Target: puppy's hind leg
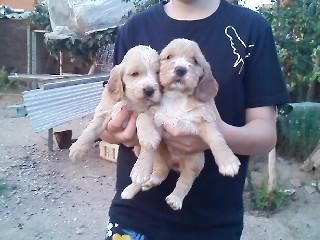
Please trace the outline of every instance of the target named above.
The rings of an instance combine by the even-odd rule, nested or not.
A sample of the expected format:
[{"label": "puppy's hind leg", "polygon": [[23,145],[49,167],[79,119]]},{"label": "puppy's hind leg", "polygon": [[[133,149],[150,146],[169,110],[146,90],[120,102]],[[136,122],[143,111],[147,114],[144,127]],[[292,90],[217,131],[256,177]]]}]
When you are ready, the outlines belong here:
[{"label": "puppy's hind leg", "polygon": [[137,193],[141,191],[141,185],[139,184],[132,183],[129,185],[122,191],[121,196],[122,199],[132,199]]},{"label": "puppy's hind leg", "polygon": [[142,184],[142,185],[135,183],[134,182],[125,188],[121,194],[122,199],[132,199],[136,194],[142,190],[145,191],[149,190],[155,186],[160,185],[163,180],[165,180],[168,175],[170,170],[166,160],[168,157],[168,153],[165,144],[161,142],[155,154],[155,156],[152,173],[150,178],[147,182]]},{"label": "puppy's hind leg", "polygon": [[194,154],[190,155],[181,161],[182,162],[182,166],[180,168],[180,177],[179,177],[174,190],[170,195],[166,197],[166,201],[169,206],[174,210],[180,210],[182,207],[183,201],[185,197],[189,192],[195,180],[203,169],[205,160],[204,159],[204,152]]}]

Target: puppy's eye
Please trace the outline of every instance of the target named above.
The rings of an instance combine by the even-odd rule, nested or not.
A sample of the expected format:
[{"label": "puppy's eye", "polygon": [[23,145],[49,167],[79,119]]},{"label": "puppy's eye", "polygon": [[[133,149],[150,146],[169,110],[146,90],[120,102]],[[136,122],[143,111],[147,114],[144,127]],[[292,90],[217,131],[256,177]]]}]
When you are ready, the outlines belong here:
[{"label": "puppy's eye", "polygon": [[199,64],[196,58],[194,56],[193,59],[194,64],[198,65]]},{"label": "puppy's eye", "polygon": [[130,75],[130,76],[135,77],[139,75],[139,72],[132,72]]},{"label": "puppy's eye", "polygon": [[172,58],[172,55],[169,54],[166,58],[168,60]]}]

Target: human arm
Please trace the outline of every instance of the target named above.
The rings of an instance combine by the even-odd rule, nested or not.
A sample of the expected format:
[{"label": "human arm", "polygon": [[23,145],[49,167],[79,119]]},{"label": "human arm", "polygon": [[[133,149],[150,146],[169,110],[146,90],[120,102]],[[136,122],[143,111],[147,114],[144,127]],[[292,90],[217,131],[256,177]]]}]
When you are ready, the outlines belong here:
[{"label": "human arm", "polygon": [[275,107],[268,106],[264,107],[250,108],[246,109],[246,124],[241,127],[236,127],[228,124],[223,121],[219,121],[220,126],[219,127],[226,140],[227,143],[233,151],[234,153],[242,155],[252,155],[262,153],[267,153],[275,146],[277,138],[276,127],[276,112]]},{"label": "human arm", "polygon": [[[274,107],[260,107],[256,108],[250,108],[246,109],[246,124],[241,127],[237,127],[230,125],[223,121],[217,111],[217,124],[219,129],[222,133],[227,143],[235,154],[246,155],[253,155],[259,153],[265,153],[271,150],[276,145],[276,131],[275,116],[276,112]],[[189,135],[175,128],[165,127],[166,131],[164,135],[166,141],[172,150],[179,151],[186,153],[192,153],[202,151],[209,149],[208,145],[197,135]]]}]

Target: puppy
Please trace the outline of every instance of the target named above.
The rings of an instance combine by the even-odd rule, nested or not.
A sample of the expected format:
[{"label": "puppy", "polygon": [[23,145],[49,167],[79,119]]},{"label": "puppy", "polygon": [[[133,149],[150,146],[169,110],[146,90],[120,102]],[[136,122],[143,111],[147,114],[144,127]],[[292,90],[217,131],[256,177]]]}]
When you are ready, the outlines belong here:
[{"label": "puppy", "polygon": [[[139,157],[133,169],[133,173],[138,172],[146,173],[152,170],[153,155],[149,153],[155,150],[148,150],[152,145],[147,136],[154,134],[144,127],[153,123],[153,114],[149,113],[153,107],[159,103],[161,96],[159,84],[159,75],[160,61],[159,54],[151,47],[139,45],[130,49],[124,57],[122,62],[111,70],[110,77],[102,96],[101,100],[96,109],[92,120],[84,130],[76,142],[71,146],[69,155],[70,159],[74,161],[83,158],[94,142],[104,130],[108,122],[125,106],[130,110],[138,113],[137,124],[137,132],[141,147]],[[142,181],[146,181],[150,175],[139,174],[139,176],[133,175],[133,179],[139,178]],[[151,161],[151,164],[144,164],[143,161]]]},{"label": "puppy", "polygon": [[[214,98],[217,94],[218,90],[218,84],[211,71],[210,66],[203,55],[197,43],[186,39],[175,39],[167,45],[160,55],[160,83],[163,89],[163,94],[159,108],[155,112],[154,119],[156,127],[161,129],[158,133],[162,136],[163,126],[170,126],[189,134],[199,135],[209,146],[213,154],[220,173],[223,175],[233,177],[239,172],[240,162],[226,143],[218,128],[216,121],[215,105]],[[158,146],[152,173],[149,180],[145,183],[139,185],[131,184],[123,191],[122,198],[131,198],[140,190],[147,190],[159,184],[169,175],[170,168],[180,172],[180,176],[176,184],[174,191],[166,198],[166,202],[175,210],[180,210],[184,199],[191,188],[195,179],[200,173],[204,166],[204,152],[186,155],[180,152],[169,152],[166,144],[162,141]]]}]

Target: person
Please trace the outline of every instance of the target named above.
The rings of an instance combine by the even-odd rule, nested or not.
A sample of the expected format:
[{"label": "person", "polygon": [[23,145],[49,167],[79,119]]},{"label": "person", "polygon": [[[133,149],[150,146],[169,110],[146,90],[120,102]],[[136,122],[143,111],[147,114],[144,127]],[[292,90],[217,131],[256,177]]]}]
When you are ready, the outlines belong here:
[{"label": "person", "polygon": [[187,153],[205,151],[206,162],[204,168],[186,197],[181,211],[174,211],[165,203],[165,197],[170,194],[174,187],[178,176],[177,172],[171,171],[167,179],[160,185],[146,192],[140,192],[133,200],[123,200],[120,195],[122,191],[131,181],[129,176],[136,158],[131,148],[137,143],[135,122],[137,115],[124,109],[108,123],[101,137],[105,141],[120,144],[117,163],[116,192],[109,211],[110,220],[106,239],[119,239],[115,236],[127,236],[122,239],[164,240],[190,240],[207,239],[230,240],[240,239],[242,233],[244,211],[242,198],[248,163],[248,156],[259,153],[268,153],[276,144],[276,127],[275,122],[276,106],[288,102],[288,95],[277,55],[271,26],[259,13],[243,7],[230,4],[225,0],[172,0],[160,3],[130,18],[121,28],[115,45],[114,64],[119,64],[127,50],[139,44],[148,45],[160,52],[171,40],[178,38],[186,38],[197,42],[212,68],[213,73],[219,84],[219,91],[216,98],[218,126],[225,138],[227,143],[241,161],[240,172],[234,177],[221,176],[208,147],[198,136],[189,135],[172,128],[167,128],[163,138],[172,150],[177,150]]}]

